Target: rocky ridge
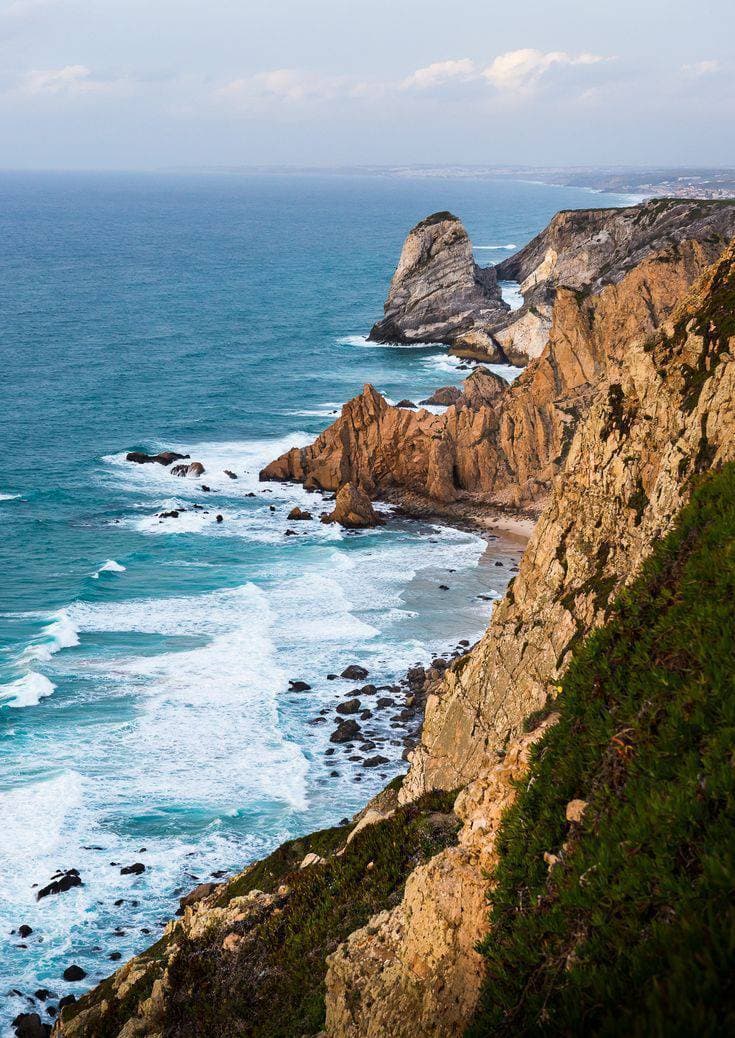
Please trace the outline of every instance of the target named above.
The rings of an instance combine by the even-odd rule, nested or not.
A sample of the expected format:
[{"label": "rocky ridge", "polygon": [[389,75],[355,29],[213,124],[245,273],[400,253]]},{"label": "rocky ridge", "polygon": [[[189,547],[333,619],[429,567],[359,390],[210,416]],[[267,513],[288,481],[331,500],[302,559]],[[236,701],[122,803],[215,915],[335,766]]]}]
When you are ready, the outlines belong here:
[{"label": "rocky ridge", "polygon": [[[481,268],[474,262],[471,243],[461,222],[449,213],[439,213],[427,218],[409,232],[385,303],[385,317],[374,326],[369,337],[378,342],[443,342],[459,355],[523,366],[541,355],[551,331],[557,289],[564,287],[596,294],[607,285],[616,284],[649,256],[680,245],[686,240],[712,244],[720,251],[735,233],[735,202],[674,199],[655,199],[630,208],[562,211],[524,248],[495,267]],[[518,281],[525,302],[514,312],[502,301],[498,281]]]},{"label": "rocky ridge", "polygon": [[[325,1036],[394,1034],[398,1038],[463,1034],[479,991],[480,963],[473,948],[486,927],[484,868],[493,868],[498,811],[513,798],[511,780],[523,774],[528,750],[538,731],[523,734],[523,719],[553,703],[564,668],[578,640],[607,617],[611,595],[634,574],[688,497],[694,477],[735,457],[735,317],[735,247],[733,243],[673,309],[668,291],[685,290],[706,249],[689,245],[671,247],[656,279],[649,262],[593,297],[564,291],[557,300],[559,337],[550,356],[536,367],[543,384],[585,394],[557,471],[549,476],[550,498],[509,592],[496,608],[487,634],[472,652],[448,668],[441,688],[429,696],[422,740],[400,791],[375,806],[375,825],[365,824],[355,844],[437,790],[462,790],[453,808],[462,825],[454,840],[413,869],[400,896],[354,928],[327,960]],[[55,1034],[82,1036],[109,1034],[125,1037],[190,1034],[171,1007],[190,1001],[211,1006],[223,992],[210,980],[193,987],[193,975],[159,970],[152,978],[144,955],[124,966],[108,984],[63,1013]],[[216,898],[206,898],[181,925],[206,962],[222,964],[224,978],[252,945],[242,942],[253,929],[249,906],[228,902],[241,919],[220,917]],[[338,478],[359,434],[384,417],[383,406],[368,393],[363,408],[344,432],[347,446],[327,457],[297,455],[286,463]],[[258,920],[284,909],[286,892],[252,896]],[[419,447],[434,416],[400,411]],[[377,458],[382,478],[393,478],[408,463],[383,452]],[[329,868],[342,843],[313,850],[321,860],[303,870]],[[475,410],[455,407],[452,421]]]},{"label": "rocky ridge", "polygon": [[461,397],[442,414],[393,407],[370,385],[343,407],[340,417],[309,447],[291,449],[262,470],[261,479],[302,481],[307,487],[336,490],[348,481],[362,487],[368,494],[415,507],[414,498],[443,503],[469,501],[483,507],[522,508],[537,513],[543,507],[553,479],[561,469],[575,431],[609,365],[620,362],[632,335],[652,335],[673,309],[674,305],[721,250],[717,243],[687,241],[646,258],[620,281],[592,295],[561,287],[556,293],[551,334],[542,354],[510,385],[483,368],[466,379]]}]

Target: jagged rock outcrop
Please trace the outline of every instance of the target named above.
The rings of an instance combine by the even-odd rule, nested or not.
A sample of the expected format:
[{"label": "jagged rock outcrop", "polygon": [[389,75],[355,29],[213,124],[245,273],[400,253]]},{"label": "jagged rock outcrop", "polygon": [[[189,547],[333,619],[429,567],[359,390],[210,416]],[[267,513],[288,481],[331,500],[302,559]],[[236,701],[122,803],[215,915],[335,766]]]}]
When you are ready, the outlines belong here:
[{"label": "jagged rock outcrop", "polygon": [[449,212],[440,212],[426,218],[410,231],[405,241],[384,308],[384,317],[372,327],[369,337],[371,341],[391,343],[438,342],[461,346],[470,334],[472,344],[483,349],[489,357],[495,353],[491,340],[484,331],[509,309],[502,299],[493,268],[481,269],[474,261],[471,242],[460,220]]},{"label": "jagged rock outcrop", "polygon": [[517,783],[527,770],[529,749],[554,721],[553,715],[532,733],[516,738],[483,778],[464,789],[455,803],[455,812],[464,823],[459,844],[440,853],[410,874],[401,904],[372,918],[367,926],[354,932],[328,960],[326,1038],[449,1038],[463,1034],[478,997],[482,976],[482,960],[475,947],[486,931],[487,875],[497,863],[496,839],[503,814],[516,797]]},{"label": "jagged rock outcrop", "polygon": [[340,487],[336,497],[334,511],[321,517],[323,523],[337,523],[345,528],[353,529],[377,526],[384,522],[375,511],[369,498],[360,487],[348,482]]},{"label": "jagged rock outcrop", "polygon": [[[578,638],[605,618],[613,590],[631,576],[687,498],[691,479],[700,471],[735,457],[735,366],[731,352],[735,330],[735,243],[703,278],[656,336],[637,335],[622,347],[628,320],[613,307],[597,312],[590,326],[584,300],[579,307],[578,336],[586,338],[590,357],[608,340],[611,361],[571,442],[563,471],[555,480],[551,502],[537,526],[509,592],[495,610],[490,628],[464,669],[449,671],[442,694],[428,698],[421,746],[416,750],[403,796],[410,797],[429,787],[455,789],[480,775],[508,734],[517,731],[526,713],[543,705]],[[607,290],[612,299],[623,290],[624,282]],[[573,306],[573,293],[565,293],[566,303]]]},{"label": "jagged rock outcrop", "polygon": [[519,252],[498,264],[496,271],[498,279],[519,282],[525,305],[509,315],[501,327],[492,330],[493,337],[511,362],[522,365],[541,355],[551,330],[553,306],[558,288],[562,286],[595,294],[608,285],[616,284],[650,256],[691,241],[714,245],[719,252],[735,234],[735,201],[712,201],[673,199],[653,199],[640,205],[617,209],[568,210],[556,214],[547,227]]},{"label": "jagged rock outcrop", "polygon": [[[735,202],[674,199],[656,199],[628,208],[560,211],[543,231],[518,253],[494,267],[481,268],[474,262],[471,244],[462,223],[450,213],[437,213],[418,224],[407,236],[385,305],[385,317],[372,328],[370,339],[380,342],[443,342],[459,355],[523,365],[540,356],[550,335],[556,291],[562,286],[595,294],[608,285],[615,284],[647,258],[691,240],[714,246],[713,257],[735,234]],[[525,304],[514,312],[502,300],[498,281],[519,281]]]},{"label": "jagged rock outcrop", "polygon": [[[93,1038],[106,1033],[122,1038],[227,1033],[218,999],[229,998],[240,1013],[259,997],[269,1013],[286,984],[295,1000],[299,986],[270,949],[294,933],[319,896],[326,906],[361,885],[358,904],[376,888],[364,878],[374,873],[376,857],[386,853],[385,873],[421,855],[402,892],[395,888],[328,951],[326,1037],[394,1035],[398,1038],[462,1034],[475,1006],[481,975],[475,944],[487,923],[484,874],[496,864],[498,819],[515,794],[513,782],[524,774],[529,746],[540,733],[521,734],[525,718],[554,699],[563,670],[576,643],[608,616],[611,594],[631,579],[688,498],[696,475],[735,457],[735,242],[671,312],[664,293],[682,289],[706,252],[705,246],[679,245],[644,263],[595,296],[560,290],[555,306],[553,346],[527,373],[539,397],[525,388],[527,456],[542,456],[550,433],[543,427],[552,413],[536,405],[544,393],[554,407],[559,391],[582,401],[551,489],[551,498],[524,555],[518,575],[494,613],[487,634],[470,653],[447,668],[442,687],[428,697],[423,735],[397,799],[386,798],[352,840],[344,829],[317,835],[318,841],[276,853],[267,869],[260,863],[186,910],[155,948],[133,960],[64,1014],[54,1033],[65,1038]],[[408,472],[438,416],[398,412],[408,434],[403,462],[380,444],[380,434],[399,418],[373,389],[359,398],[348,423],[333,427],[320,452],[278,459],[287,477],[293,465],[329,474],[331,465],[363,464],[354,444],[365,434],[375,447],[380,478]],[[452,422],[494,413],[492,407],[450,409]],[[454,805],[426,802],[440,790],[462,790]],[[287,960],[292,970],[309,958],[297,940],[298,956]],[[314,853],[323,861],[298,871],[306,853]],[[436,833],[430,854],[422,854],[428,833]],[[309,953],[313,952],[313,930],[306,930]],[[349,901],[339,901],[338,923]]]},{"label": "jagged rock outcrop", "polygon": [[541,357],[531,363],[512,385],[482,368],[465,380],[462,399],[439,415],[393,407],[371,386],[343,407],[340,418],[309,447],[291,449],[263,470],[260,479],[292,480],[334,491],[347,480],[361,485],[369,495],[399,500],[403,492],[445,503],[471,498],[483,505],[540,509],[563,463],[573,434],[608,366],[620,360],[631,337],[652,334],[720,250],[716,243],[685,242],[646,259],[620,282],[594,295],[563,288],[557,289],[551,337]]}]

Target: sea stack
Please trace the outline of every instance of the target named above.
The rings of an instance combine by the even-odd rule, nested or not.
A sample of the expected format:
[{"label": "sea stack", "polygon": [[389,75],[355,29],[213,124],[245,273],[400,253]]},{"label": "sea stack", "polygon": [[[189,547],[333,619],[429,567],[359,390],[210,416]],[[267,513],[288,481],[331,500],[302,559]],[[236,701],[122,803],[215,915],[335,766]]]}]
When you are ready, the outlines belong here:
[{"label": "sea stack", "polygon": [[474,261],[471,242],[461,221],[450,212],[438,212],[421,221],[407,235],[384,307],[384,317],[372,327],[369,337],[370,341],[385,343],[440,343],[479,350],[490,360],[502,360],[487,330],[492,325],[496,325],[509,309],[502,299],[494,268],[481,269]]}]

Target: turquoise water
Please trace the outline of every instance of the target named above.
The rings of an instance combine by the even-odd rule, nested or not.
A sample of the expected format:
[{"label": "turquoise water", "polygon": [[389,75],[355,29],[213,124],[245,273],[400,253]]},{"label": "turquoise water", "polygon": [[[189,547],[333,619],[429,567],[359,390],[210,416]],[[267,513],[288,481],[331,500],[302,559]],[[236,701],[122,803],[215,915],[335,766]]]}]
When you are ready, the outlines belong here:
[{"label": "turquoise water", "polygon": [[[0,929],[7,939],[0,967],[0,995],[46,986],[59,995],[80,992],[113,970],[111,951],[127,956],[151,943],[184,891],[216,870],[239,868],[289,836],[338,821],[403,768],[401,731],[376,718],[390,765],[367,772],[342,749],[325,758],[331,724],[308,723],[333,707],[351,685],[325,677],[359,661],[377,684],[482,631],[492,604],[477,596],[501,594],[517,558],[516,545],[497,541],[481,562],[485,544],[472,534],[405,521],[353,535],[314,522],[287,539],[287,512],[295,503],[320,512],[320,501],[297,488],[258,484],[258,469],[288,446],[311,440],[368,380],[393,399],[420,397],[467,374],[439,348],[367,347],[364,338],[377,316],[406,231],[428,212],[450,208],[463,218],[484,264],[502,258],[529,239],[560,208],[619,203],[622,199],[529,184],[312,176],[271,177],[1,174],[3,414],[0,437]],[[206,466],[204,481],[177,479],[160,466],[125,463],[127,450],[183,450]],[[57,868],[78,868],[85,885],[36,903],[34,884],[46,884]],[[3,997],[1,1025],[30,1006],[23,996]],[[78,985],[60,979],[70,961],[90,974]],[[307,680],[311,693],[288,693],[290,678]],[[120,865],[146,863],[139,877],[120,875]],[[184,505],[180,518],[159,520],[157,512]],[[24,941],[10,932],[25,922],[35,931]]]}]

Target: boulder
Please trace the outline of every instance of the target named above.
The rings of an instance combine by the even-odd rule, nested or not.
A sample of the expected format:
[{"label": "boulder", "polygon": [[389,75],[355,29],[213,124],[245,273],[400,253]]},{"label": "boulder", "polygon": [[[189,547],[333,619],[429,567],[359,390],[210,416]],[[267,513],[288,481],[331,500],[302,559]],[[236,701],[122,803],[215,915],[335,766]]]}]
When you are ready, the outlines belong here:
[{"label": "boulder", "polygon": [[[368,670],[360,665],[349,665],[340,675],[340,677],[349,680],[361,680],[368,676]],[[360,691],[364,691],[369,686],[366,686]]]},{"label": "boulder", "polygon": [[457,386],[446,386],[437,389],[429,398],[421,401],[422,404],[429,405],[448,406],[457,403],[462,397],[462,392]]},{"label": "boulder", "polygon": [[172,462],[181,460],[189,457],[189,454],[181,454],[171,451],[166,451],[155,455],[151,455],[143,452],[129,452],[126,456],[126,461],[133,462],[140,464],[157,463],[168,467]]},{"label": "boulder", "polygon": [[381,525],[385,523],[374,510],[369,498],[361,488],[349,482],[343,485],[339,490],[336,497],[334,511],[322,517],[322,522],[329,523],[337,523],[346,528],[363,528]]},{"label": "boulder", "polygon": [[312,515],[311,513],[296,506],[289,513],[287,517],[290,520],[306,521],[312,519]]},{"label": "boulder", "polygon": [[334,743],[345,743],[354,740],[359,734],[361,729],[358,723],[352,719],[347,719],[339,722],[337,727],[330,737],[330,741]]},{"label": "boulder", "polygon": [[347,715],[357,713],[360,709],[360,700],[356,698],[353,698],[339,704],[336,708],[337,714]]},{"label": "boulder", "polygon": [[138,875],[144,872],[146,868],[144,864],[139,862],[120,868],[120,875]]},{"label": "boulder", "polygon": [[408,399],[401,399],[395,406],[402,408],[416,409],[416,404],[412,401]]},{"label": "boulder", "polygon": [[72,964],[65,969],[63,973],[63,979],[69,982],[74,982],[82,980],[87,976],[86,971],[81,967],[75,964]]},{"label": "boulder", "polygon": [[204,474],[205,469],[202,463],[198,462],[193,462],[189,464],[176,464],[171,470],[171,474],[180,477],[189,477],[196,478]]},{"label": "boulder", "polygon": [[22,1013],[15,1017],[12,1023],[17,1038],[47,1038],[51,1033],[51,1026],[42,1022],[40,1016],[36,1013]]},{"label": "boulder", "polygon": [[301,680],[289,679],[289,691],[294,692],[301,692],[310,691],[312,687],[307,683]]},{"label": "boulder", "polygon": [[46,896],[58,894],[67,891],[73,887],[83,885],[79,872],[75,869],[71,869],[66,871],[55,874],[49,883],[38,891],[35,899],[40,900]]}]

